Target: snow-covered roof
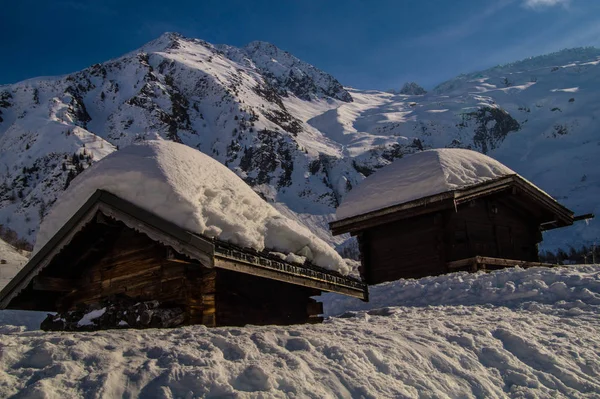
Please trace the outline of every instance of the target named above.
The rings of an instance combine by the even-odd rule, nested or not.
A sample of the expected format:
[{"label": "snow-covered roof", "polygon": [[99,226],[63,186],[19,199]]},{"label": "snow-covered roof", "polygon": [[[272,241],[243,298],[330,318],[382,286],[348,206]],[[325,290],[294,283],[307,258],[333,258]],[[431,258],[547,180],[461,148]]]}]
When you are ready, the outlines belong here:
[{"label": "snow-covered roof", "polygon": [[338,220],[345,219],[422,198],[442,193],[466,188],[490,180],[509,175],[517,175],[512,170],[490,157],[474,151],[463,149],[435,149],[421,152],[401,158],[397,160],[368,177],[359,185],[348,193],[346,197],[338,208],[336,214]]},{"label": "snow-covered roof", "polygon": [[111,154],[92,166],[73,181],[41,225],[34,252],[39,251],[90,197],[99,189],[107,191],[191,232],[217,238],[240,246],[253,248],[260,251],[266,248],[273,251],[304,256],[318,266],[346,274],[351,270],[335,250],[299,223],[284,216],[261,198],[242,180],[225,166],[199,151],[184,145],[168,141],[148,141],[142,144],[133,145]]}]

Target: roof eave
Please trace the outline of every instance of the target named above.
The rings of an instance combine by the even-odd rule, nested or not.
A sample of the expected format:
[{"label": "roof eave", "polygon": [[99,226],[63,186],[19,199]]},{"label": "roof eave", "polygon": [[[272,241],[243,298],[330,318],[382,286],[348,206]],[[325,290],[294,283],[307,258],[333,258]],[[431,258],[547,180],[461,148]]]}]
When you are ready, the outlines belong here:
[{"label": "roof eave", "polygon": [[[491,180],[458,190],[449,191],[438,194],[359,215],[331,222],[329,226],[333,235],[357,232],[365,228],[387,223],[410,216],[414,208],[424,207],[430,208],[419,214],[427,213],[449,208],[487,195],[506,190],[515,186],[544,206],[550,212],[560,221],[561,227],[573,224],[573,212],[559,203],[545,192],[517,174],[514,174]],[[387,219],[382,220],[383,216]]]},{"label": "roof eave", "polygon": [[[393,215],[398,215],[402,213],[406,213],[416,208],[424,207],[428,208],[432,212],[442,208],[448,208],[452,207],[454,196],[454,192],[446,192],[442,193],[401,204],[396,205],[359,215],[328,223],[333,235],[355,232],[361,230],[360,226],[364,223],[374,226],[396,220]],[[368,222],[377,219],[386,217],[386,221],[373,223]],[[401,216],[396,219],[401,219]]]}]

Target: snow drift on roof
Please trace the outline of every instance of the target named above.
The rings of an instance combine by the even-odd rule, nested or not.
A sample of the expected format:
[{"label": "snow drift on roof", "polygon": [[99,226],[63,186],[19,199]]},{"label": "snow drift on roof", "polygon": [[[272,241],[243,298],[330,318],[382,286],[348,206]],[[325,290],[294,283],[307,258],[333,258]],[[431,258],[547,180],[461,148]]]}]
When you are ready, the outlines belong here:
[{"label": "snow drift on roof", "polygon": [[299,254],[306,257],[318,266],[348,274],[350,269],[334,249],[313,234],[305,227],[285,217],[263,200],[243,181],[226,167],[203,153],[184,145],[168,141],[148,141],[143,144],[133,145],[109,155],[75,178],[40,227],[35,252],[45,245],[50,239],[87,200],[98,189],[103,189],[155,214],[189,231],[220,239],[241,246],[262,250],[266,248],[279,252]]},{"label": "snow drift on roof", "polygon": [[399,159],[365,179],[360,185],[350,191],[336,212],[338,220],[352,217],[437,194],[464,188],[503,176],[512,175],[516,173],[496,160],[477,152],[463,149],[436,149],[421,152]]}]

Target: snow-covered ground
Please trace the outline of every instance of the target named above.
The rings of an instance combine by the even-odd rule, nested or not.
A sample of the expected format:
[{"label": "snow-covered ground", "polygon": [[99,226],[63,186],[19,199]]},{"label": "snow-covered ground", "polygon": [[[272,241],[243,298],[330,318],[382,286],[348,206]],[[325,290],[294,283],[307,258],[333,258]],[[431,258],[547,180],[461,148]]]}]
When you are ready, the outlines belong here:
[{"label": "snow-covered ground", "polygon": [[6,242],[0,239],[0,290],[10,281],[25,264],[27,262],[27,258],[24,253],[18,250]]},{"label": "snow-covered ground", "polygon": [[600,267],[595,264],[552,268],[540,267],[524,269],[518,267],[499,270],[492,273],[475,273],[461,272],[438,276],[394,281],[370,287],[370,298],[368,302],[332,294],[325,294],[319,299],[326,304],[324,309],[327,315],[339,315],[349,311],[366,310],[398,305],[422,307],[444,305],[489,305],[509,307],[517,307],[531,304],[534,311],[536,304],[550,304],[558,308],[570,310],[574,314],[578,313],[579,309],[590,310],[600,314]]},{"label": "snow-covered ground", "polygon": [[209,329],[201,326],[164,330],[128,330],[87,333],[46,333],[8,326],[0,327],[0,396],[63,398],[76,397],[254,397],[476,398],[600,397],[600,266],[583,266],[576,268],[555,268],[512,269],[486,274],[458,274],[380,285],[371,291],[371,303],[358,305],[353,301],[326,295],[326,311],[343,315],[329,318],[321,325],[277,326]]},{"label": "snow-covered ground", "polygon": [[[26,253],[18,250],[4,241],[0,239],[0,260],[6,260],[5,264],[0,263],[0,289],[1,291],[27,262]],[[14,324],[22,326],[29,329],[38,329],[42,320],[47,316],[42,312],[28,312],[22,311],[2,310],[0,313],[0,329],[7,324]],[[2,357],[1,350],[0,351],[0,358]]]}]

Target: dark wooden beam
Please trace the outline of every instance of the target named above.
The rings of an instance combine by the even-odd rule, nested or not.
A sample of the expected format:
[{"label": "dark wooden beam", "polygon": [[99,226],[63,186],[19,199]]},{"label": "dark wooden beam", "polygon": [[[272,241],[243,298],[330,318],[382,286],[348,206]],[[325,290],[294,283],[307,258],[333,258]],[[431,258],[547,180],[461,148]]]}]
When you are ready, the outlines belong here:
[{"label": "dark wooden beam", "polygon": [[449,262],[447,264],[449,270],[452,271],[465,268],[471,271],[483,270],[487,270],[486,266],[494,266],[497,268],[506,268],[518,266],[523,268],[534,267],[553,267],[558,265],[536,262],[489,257],[475,256],[475,257]]},{"label": "dark wooden beam", "polygon": [[200,263],[189,260],[180,259],[176,258],[171,258],[173,259],[167,259],[165,260],[169,263],[173,263],[189,265],[196,265],[200,267],[202,266]]},{"label": "dark wooden beam", "polygon": [[167,262],[174,263],[178,263],[183,264],[190,265],[194,264],[195,265],[201,266],[201,264],[197,261],[193,259],[190,259],[179,254],[170,248],[167,248],[166,253],[165,259]]},{"label": "dark wooden beam", "polygon": [[371,228],[405,219],[446,210],[454,208],[454,202],[446,198],[436,202],[428,203],[420,207],[412,207],[405,209],[401,209],[394,212],[387,213],[382,211],[380,215],[372,215],[360,216],[338,222],[333,222],[329,225],[333,235],[337,235],[345,233],[357,233]]},{"label": "dark wooden beam", "polygon": [[367,287],[352,287],[340,285],[324,280],[291,274],[270,268],[262,267],[239,261],[224,258],[216,256],[214,262],[215,267],[242,273],[302,286],[309,287],[324,291],[341,293],[361,299],[366,300],[367,296],[365,293]]},{"label": "dark wooden beam", "polygon": [[593,213],[587,213],[589,214],[585,214],[574,216],[573,220],[574,222],[588,219],[592,219],[596,217],[595,216]]}]

